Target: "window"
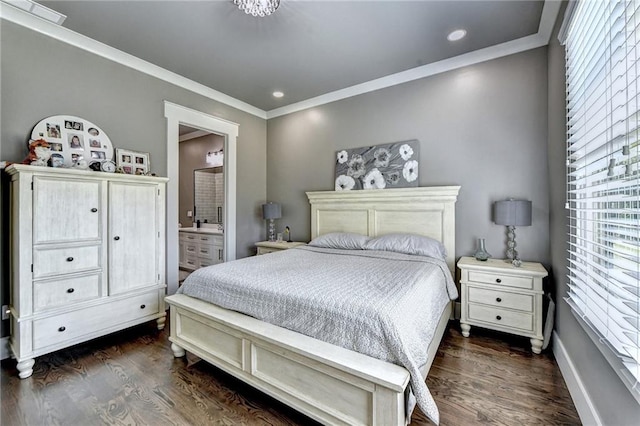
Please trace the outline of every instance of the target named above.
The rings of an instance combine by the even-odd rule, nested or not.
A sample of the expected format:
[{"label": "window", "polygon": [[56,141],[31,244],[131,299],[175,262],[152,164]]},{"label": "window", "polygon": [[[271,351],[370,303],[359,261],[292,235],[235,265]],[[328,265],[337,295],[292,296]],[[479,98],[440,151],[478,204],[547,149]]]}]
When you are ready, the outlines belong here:
[{"label": "window", "polygon": [[640,148],[639,73],[640,0],[621,1],[580,1],[572,6],[566,22],[567,136],[567,204],[569,215],[569,264],[567,301],[577,315],[595,332],[598,337],[619,359],[614,367],[640,402],[640,260]]}]

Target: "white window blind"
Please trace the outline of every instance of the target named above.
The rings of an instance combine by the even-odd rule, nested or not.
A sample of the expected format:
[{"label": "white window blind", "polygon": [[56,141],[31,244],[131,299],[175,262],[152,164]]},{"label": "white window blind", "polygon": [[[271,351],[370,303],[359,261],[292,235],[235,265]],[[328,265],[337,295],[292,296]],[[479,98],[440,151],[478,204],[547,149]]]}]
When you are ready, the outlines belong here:
[{"label": "white window blind", "polygon": [[640,393],[640,174],[640,140],[639,79],[640,0],[612,1],[580,1],[575,5],[566,29],[567,131],[567,194],[569,218],[568,304],[588,324],[621,361],[620,374],[636,395]]}]

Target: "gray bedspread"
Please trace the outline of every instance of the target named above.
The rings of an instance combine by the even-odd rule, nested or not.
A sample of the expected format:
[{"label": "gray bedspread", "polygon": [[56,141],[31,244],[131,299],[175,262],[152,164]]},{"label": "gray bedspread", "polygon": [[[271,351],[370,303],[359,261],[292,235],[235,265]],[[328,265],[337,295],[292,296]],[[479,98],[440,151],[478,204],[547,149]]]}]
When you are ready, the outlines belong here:
[{"label": "gray bedspread", "polygon": [[439,414],[436,405],[419,371],[427,359],[427,349],[446,304],[457,298],[457,291],[445,262],[434,258],[389,252],[361,250],[340,250],[304,246],[293,249],[239,260],[196,270],[185,281],[179,292],[327,342],[405,367],[411,375],[411,388],[422,411],[438,424]]}]

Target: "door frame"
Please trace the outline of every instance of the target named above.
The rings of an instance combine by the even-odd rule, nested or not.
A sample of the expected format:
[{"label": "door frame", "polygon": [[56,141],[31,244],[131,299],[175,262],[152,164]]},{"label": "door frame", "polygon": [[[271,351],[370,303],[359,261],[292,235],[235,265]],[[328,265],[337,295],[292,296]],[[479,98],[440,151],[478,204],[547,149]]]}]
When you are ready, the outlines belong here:
[{"label": "door frame", "polygon": [[239,131],[239,124],[164,100],[164,111],[167,122],[167,175],[169,179],[167,186],[167,248],[166,252],[167,260],[166,266],[167,290],[168,295],[176,293],[178,287],[179,249],[178,213],[179,209],[178,189],[179,173],[179,124],[204,130],[224,137],[224,182],[225,204],[223,211],[224,241],[224,250],[223,255],[224,261],[236,260],[236,169],[237,139]]}]

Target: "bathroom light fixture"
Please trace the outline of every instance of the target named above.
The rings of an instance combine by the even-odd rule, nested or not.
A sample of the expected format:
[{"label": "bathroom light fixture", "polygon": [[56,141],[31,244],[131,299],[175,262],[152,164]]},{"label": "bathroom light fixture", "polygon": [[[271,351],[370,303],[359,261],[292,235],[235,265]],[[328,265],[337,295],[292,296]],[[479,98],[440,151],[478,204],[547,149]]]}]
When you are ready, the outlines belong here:
[{"label": "bathroom light fixture", "polygon": [[60,13],[42,5],[34,2],[30,0],[3,0],[7,3],[11,5],[21,9],[34,15],[59,25],[61,25],[67,17],[67,16]]},{"label": "bathroom light fixture", "polygon": [[284,93],[280,91],[274,91],[272,95],[277,98],[282,98],[284,95]]},{"label": "bathroom light fixture", "polygon": [[233,0],[233,3],[236,5],[247,14],[250,14],[255,17],[259,16],[262,17],[270,15],[275,12],[278,8],[280,4],[280,0]]},{"label": "bathroom light fixture", "polygon": [[451,32],[446,38],[450,41],[457,41],[465,37],[467,32],[463,29],[459,29]]}]

